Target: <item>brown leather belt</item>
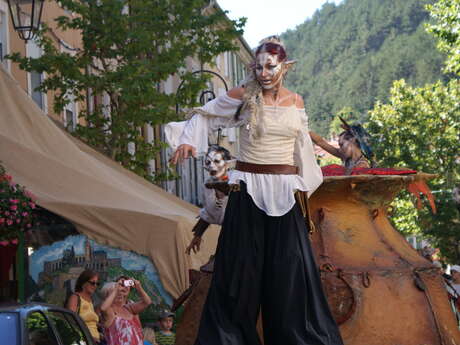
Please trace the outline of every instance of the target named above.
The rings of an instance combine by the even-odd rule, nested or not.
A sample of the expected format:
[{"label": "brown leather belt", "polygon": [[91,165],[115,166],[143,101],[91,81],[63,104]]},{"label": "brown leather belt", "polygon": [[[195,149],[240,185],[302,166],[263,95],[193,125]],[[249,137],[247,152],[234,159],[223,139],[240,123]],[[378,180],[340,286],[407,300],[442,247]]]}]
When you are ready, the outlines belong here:
[{"label": "brown leather belt", "polygon": [[277,164],[256,164],[237,161],[236,164],[235,169],[240,171],[252,173],[263,174],[272,174],[293,175],[298,174],[298,167],[289,165]]}]

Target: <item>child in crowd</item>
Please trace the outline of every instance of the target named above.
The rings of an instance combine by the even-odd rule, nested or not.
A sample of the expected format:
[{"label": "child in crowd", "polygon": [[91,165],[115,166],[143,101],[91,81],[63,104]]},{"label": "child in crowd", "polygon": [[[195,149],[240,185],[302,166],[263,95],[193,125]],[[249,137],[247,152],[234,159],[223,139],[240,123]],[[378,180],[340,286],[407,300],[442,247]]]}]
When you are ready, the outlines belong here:
[{"label": "child in crowd", "polygon": [[175,344],[175,333],[171,331],[174,321],[174,313],[169,312],[165,311],[166,312],[161,313],[159,317],[159,331],[156,335],[156,340],[158,345],[171,345]]},{"label": "child in crowd", "polygon": [[158,343],[156,341],[156,337],[154,329],[146,326],[146,327],[143,328],[144,341],[144,345],[158,345]]}]

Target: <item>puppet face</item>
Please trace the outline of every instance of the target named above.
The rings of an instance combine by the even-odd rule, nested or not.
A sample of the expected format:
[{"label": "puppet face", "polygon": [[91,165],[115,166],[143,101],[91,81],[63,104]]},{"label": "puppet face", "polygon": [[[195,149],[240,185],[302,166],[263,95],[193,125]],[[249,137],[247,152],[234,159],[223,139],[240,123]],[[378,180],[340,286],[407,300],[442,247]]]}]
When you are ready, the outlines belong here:
[{"label": "puppet face", "polygon": [[205,161],[205,168],[213,178],[220,178],[226,175],[227,171],[227,164],[223,153],[216,150],[210,150],[206,156]]},{"label": "puppet face", "polygon": [[268,52],[261,51],[256,57],[255,72],[257,79],[261,85],[265,89],[271,89],[277,86],[281,83],[283,75],[283,65],[282,61],[279,61],[279,56],[276,54],[271,54]]}]

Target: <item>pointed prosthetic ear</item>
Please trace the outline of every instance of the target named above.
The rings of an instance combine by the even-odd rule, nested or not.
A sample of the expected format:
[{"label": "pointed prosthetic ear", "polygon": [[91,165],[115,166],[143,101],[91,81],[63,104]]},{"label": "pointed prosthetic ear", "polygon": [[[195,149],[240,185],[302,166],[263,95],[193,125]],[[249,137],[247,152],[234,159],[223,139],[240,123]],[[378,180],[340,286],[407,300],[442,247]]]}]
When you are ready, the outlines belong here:
[{"label": "pointed prosthetic ear", "polygon": [[289,60],[283,63],[284,65],[285,72],[289,71],[297,62],[297,60]]}]

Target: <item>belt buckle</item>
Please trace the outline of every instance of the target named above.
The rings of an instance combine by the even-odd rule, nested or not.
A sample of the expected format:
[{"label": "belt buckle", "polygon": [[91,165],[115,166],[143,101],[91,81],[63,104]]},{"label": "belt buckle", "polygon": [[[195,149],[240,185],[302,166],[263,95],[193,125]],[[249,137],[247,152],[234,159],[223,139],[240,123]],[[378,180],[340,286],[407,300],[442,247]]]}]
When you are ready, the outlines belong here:
[{"label": "belt buckle", "polygon": [[240,190],[240,184],[229,184],[229,192],[239,192]]}]

